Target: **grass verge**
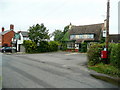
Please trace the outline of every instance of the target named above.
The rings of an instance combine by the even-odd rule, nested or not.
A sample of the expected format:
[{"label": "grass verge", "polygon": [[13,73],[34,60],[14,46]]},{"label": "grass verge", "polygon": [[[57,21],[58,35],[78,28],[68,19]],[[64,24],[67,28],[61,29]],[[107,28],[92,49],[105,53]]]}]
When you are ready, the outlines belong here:
[{"label": "grass verge", "polygon": [[107,74],[108,75],[114,77],[119,77],[120,79],[120,70],[117,68],[111,65],[107,65],[102,63],[98,64],[94,65],[96,66],[88,66],[88,68],[93,70],[99,73]]},{"label": "grass verge", "polygon": [[[99,64],[98,64],[94,66],[88,66],[89,69],[96,71],[96,72],[105,74],[109,75],[110,77],[102,76],[102,75],[91,74],[91,76],[95,77],[95,78],[103,80],[116,85],[119,86],[120,86],[120,70],[117,70],[119,69],[113,66],[109,65],[108,65],[101,63]],[[110,79],[111,76],[113,77],[111,78]]]}]

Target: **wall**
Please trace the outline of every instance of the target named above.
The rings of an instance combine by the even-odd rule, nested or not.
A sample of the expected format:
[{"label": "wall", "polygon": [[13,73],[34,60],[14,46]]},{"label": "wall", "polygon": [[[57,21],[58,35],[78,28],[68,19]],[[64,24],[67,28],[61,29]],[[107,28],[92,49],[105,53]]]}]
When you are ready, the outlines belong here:
[{"label": "wall", "polygon": [[11,46],[12,39],[14,36],[14,31],[12,29],[11,31],[7,33],[2,36],[2,45],[7,44],[9,45],[7,46]]}]

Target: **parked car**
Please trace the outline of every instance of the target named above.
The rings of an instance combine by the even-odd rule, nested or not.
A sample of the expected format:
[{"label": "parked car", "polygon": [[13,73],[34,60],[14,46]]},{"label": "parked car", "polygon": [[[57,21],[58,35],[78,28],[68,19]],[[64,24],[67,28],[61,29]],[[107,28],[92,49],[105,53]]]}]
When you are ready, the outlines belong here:
[{"label": "parked car", "polygon": [[12,54],[12,50],[16,50],[16,48],[14,47],[2,47],[1,51],[3,52],[1,53],[7,52],[11,52]]}]

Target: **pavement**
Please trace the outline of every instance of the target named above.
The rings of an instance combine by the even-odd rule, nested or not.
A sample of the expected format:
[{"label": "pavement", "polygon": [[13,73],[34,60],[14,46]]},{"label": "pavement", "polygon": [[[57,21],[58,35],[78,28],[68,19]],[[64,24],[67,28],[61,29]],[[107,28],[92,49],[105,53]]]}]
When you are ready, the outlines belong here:
[{"label": "pavement", "polygon": [[[64,88],[118,88],[118,86],[109,83],[98,79],[93,78],[91,75],[95,75],[99,76],[102,75],[91,70],[88,70],[87,65],[86,67],[87,59],[86,54],[65,52],[52,52],[54,53],[50,53],[32,54],[24,54],[20,53],[3,55],[3,87],[9,88],[13,87],[16,88],[21,87],[25,88],[29,88],[34,87],[32,88],[40,87]],[[105,76],[104,74],[103,76]],[[10,83],[11,82],[13,83]]]}]

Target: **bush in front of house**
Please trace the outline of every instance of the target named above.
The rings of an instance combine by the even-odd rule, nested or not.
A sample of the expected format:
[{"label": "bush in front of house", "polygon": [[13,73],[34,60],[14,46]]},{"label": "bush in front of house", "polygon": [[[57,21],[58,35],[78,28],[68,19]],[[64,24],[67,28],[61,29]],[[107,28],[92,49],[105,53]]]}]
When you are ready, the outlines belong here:
[{"label": "bush in front of house", "polygon": [[[87,54],[88,56],[88,63],[89,67],[88,65],[89,68],[98,72],[114,76],[120,77],[120,43],[109,43],[109,47],[108,50],[109,54],[108,61],[109,59],[109,64],[105,65],[107,64],[102,63],[101,64],[102,60],[100,57],[101,53],[99,53],[103,50],[103,46],[104,48],[105,44],[95,44],[91,45],[89,49]],[[94,66],[91,66],[92,65]]]},{"label": "bush in front of house", "polygon": [[49,45],[47,41],[41,41],[40,43],[39,41],[39,46],[37,46],[37,53],[45,52],[49,52]]},{"label": "bush in front of house", "polygon": [[23,44],[25,48],[26,53],[35,53],[37,51],[37,47],[36,43],[31,41],[32,40],[24,40]]},{"label": "bush in front of house", "polygon": [[63,42],[61,45],[61,48],[59,48],[63,51],[65,51],[69,48],[67,48],[67,44]]},{"label": "bush in front of house", "polygon": [[116,44],[113,44],[112,47],[110,57],[110,64],[118,68],[119,70],[120,68],[120,43]]},{"label": "bush in front of house", "polygon": [[87,43],[85,42],[83,43],[81,43],[81,47],[80,52],[87,52]]},{"label": "bush in front of house", "polygon": [[58,51],[58,49],[59,43],[56,41],[50,41],[49,44],[49,49],[50,53],[52,51]]},{"label": "bush in front of house", "polygon": [[27,53],[36,53],[49,52],[58,51],[58,46],[61,45],[57,42],[55,41],[46,42],[48,41],[43,41],[39,42],[39,46],[36,45],[35,42],[34,42],[30,40],[25,40],[23,44],[25,47],[26,54]]},{"label": "bush in front of house", "polygon": [[88,62],[89,65],[94,65],[99,63],[102,62],[101,57],[101,51],[103,50],[104,44],[94,44],[96,43],[92,44],[89,48],[87,52]]}]

